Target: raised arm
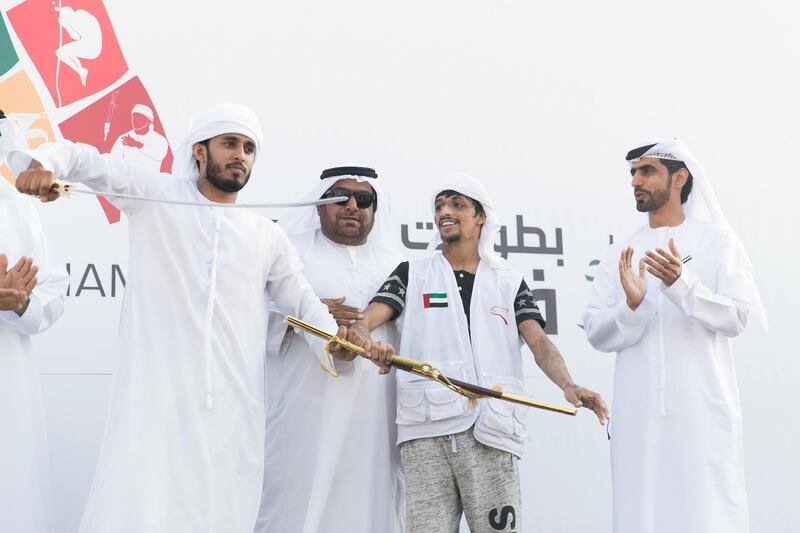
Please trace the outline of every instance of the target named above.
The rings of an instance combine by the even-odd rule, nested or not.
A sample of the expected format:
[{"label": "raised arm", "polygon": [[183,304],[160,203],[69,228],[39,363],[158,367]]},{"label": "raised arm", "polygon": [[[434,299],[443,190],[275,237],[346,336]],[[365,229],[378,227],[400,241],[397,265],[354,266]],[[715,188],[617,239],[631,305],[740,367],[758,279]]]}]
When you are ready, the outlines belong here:
[{"label": "raised arm", "polygon": [[[8,164],[17,176],[16,187],[21,192],[38,196],[44,201],[52,201],[58,198],[58,193],[52,192],[52,186],[55,180],[82,183],[91,189],[96,191],[145,196],[158,196],[172,177],[135,166],[125,160],[110,154],[100,154],[95,147],[86,144],[66,142],[45,143],[35,150],[24,150],[12,151],[8,157]],[[109,201],[130,216],[142,206],[141,202],[108,197]]]},{"label": "raised arm", "polygon": [[[20,309],[5,309],[0,312],[0,319],[22,335],[34,335],[47,329],[63,314],[64,300],[68,285],[68,277],[63,267],[52,262],[38,217],[32,208],[25,220],[19,220],[18,230],[25,232],[26,252],[31,258],[22,258],[10,271],[6,269],[7,261],[4,255],[0,255],[0,277],[5,277],[10,280],[14,278],[14,268],[18,268],[17,273],[20,277],[18,288],[27,294],[26,301]],[[5,228],[10,232],[14,228]]]},{"label": "raised arm", "polygon": [[737,336],[744,330],[753,297],[749,280],[751,269],[749,261],[736,236],[726,232],[720,237],[715,255],[720,260],[713,287],[708,287],[685,265],[681,263],[680,254],[674,241],[670,240],[668,252],[657,248],[651,259],[654,274],[662,280],[660,288],[665,296],[689,317],[699,322],[709,330],[731,337]]},{"label": "raised arm", "polygon": [[382,302],[372,301],[368,306],[363,313],[363,318],[357,321],[354,327],[362,333],[367,335],[380,326],[392,319],[396,313],[395,309]]},{"label": "raised arm", "polygon": [[590,290],[587,306],[582,315],[583,324],[586,336],[592,346],[598,350],[605,352],[618,352],[636,343],[643,336],[649,320],[656,312],[656,307],[645,298],[647,288],[644,266],[641,262],[635,270],[632,262],[633,248],[619,250],[613,246],[601,263]]},{"label": "raised arm", "polygon": [[[268,296],[272,299],[279,311],[285,315],[292,315],[321,329],[336,333],[336,335],[362,347],[365,343],[355,331],[350,331],[344,326],[337,326],[336,322],[329,312],[328,307],[318,298],[302,272],[303,267],[296,250],[282,230],[276,227],[267,245],[272,247],[273,264],[269,266],[269,274],[266,287]],[[337,346],[332,346],[331,353],[335,358],[334,365],[337,372],[346,373],[352,369],[355,354]],[[310,334],[302,333],[312,352],[322,353],[327,343],[322,339]]]},{"label": "raised arm", "polygon": [[529,319],[521,322],[518,326],[518,330],[523,339],[532,352],[536,363],[553,383],[557,385],[564,393],[565,399],[576,407],[586,407],[594,412],[601,424],[605,424],[609,416],[608,409],[600,394],[575,384],[570,375],[563,358],[558,349],[547,336],[539,323],[535,320]]}]

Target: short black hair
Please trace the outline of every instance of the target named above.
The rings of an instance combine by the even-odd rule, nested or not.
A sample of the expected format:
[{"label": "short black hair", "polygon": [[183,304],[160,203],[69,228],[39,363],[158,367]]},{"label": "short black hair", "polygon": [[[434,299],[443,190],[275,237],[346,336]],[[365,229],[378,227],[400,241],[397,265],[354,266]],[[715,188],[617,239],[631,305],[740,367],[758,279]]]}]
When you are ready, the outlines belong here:
[{"label": "short black hair", "polygon": [[682,168],[686,168],[688,174],[688,178],[681,190],[681,204],[686,203],[693,187],[693,176],[684,162],[670,159],[659,159],[666,167],[670,176]]},{"label": "short black hair", "polygon": [[[210,139],[206,139],[204,140],[194,144],[201,144],[205,146],[208,151],[209,147],[209,143]],[[199,172],[200,169],[199,162],[200,161],[195,158],[195,164]]]},{"label": "short black hair", "polygon": [[0,109],[0,119],[5,119],[7,118],[2,109]]},{"label": "short black hair", "polygon": [[436,195],[437,199],[442,196],[449,198],[455,196],[460,196],[471,199],[473,203],[475,216],[479,216],[485,212],[480,202],[477,200],[454,190],[447,189],[440,192]]}]

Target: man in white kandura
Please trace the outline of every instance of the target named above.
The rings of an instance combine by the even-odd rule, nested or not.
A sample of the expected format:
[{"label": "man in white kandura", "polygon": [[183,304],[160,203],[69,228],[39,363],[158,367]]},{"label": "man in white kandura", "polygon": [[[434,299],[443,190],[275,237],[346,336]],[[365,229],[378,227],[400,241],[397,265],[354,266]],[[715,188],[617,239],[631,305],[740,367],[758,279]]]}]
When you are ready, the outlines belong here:
[{"label": "man in white kandura", "polygon": [[[253,111],[237,104],[221,104],[198,115],[192,122],[187,140],[180,146],[174,176],[148,171],[84,144],[49,143],[32,152],[12,152],[8,160],[18,175],[17,189],[49,201],[58,197],[51,189],[53,179],[80,182],[97,191],[192,202],[192,206],[107,197],[129,217],[129,271],[119,333],[119,351],[107,427],[93,484],[80,529],[81,533],[184,533],[252,532],[259,507],[263,472],[265,399],[264,372],[268,300],[274,301],[280,309],[328,330],[337,325],[301,273],[302,266],[284,232],[268,219],[242,209],[226,209],[222,204],[235,204],[238,191],[247,183],[262,141],[261,127]],[[308,339],[314,350],[322,350],[322,341]]]},{"label": "man in white kandura", "polygon": [[[403,512],[402,476],[395,441],[395,383],[380,376],[371,362],[360,357],[351,362],[335,361],[339,377],[334,379],[320,368],[319,351],[272,319],[269,342],[277,341],[267,355],[267,434],[263,501],[256,532],[293,531],[300,533],[401,533]],[[316,294],[323,298],[340,325],[352,325],[399,260],[389,234],[388,202],[380,189],[375,170],[362,167],[340,167],[325,170],[307,200],[338,196],[349,197],[345,203],[294,209],[278,222],[298,250],[304,271]],[[374,339],[394,342],[394,332],[389,324],[374,332]]]},{"label": "man in white kandura", "polygon": [[[29,337],[47,329],[61,316],[68,283],[66,270],[52,267],[38,214],[28,198],[19,194],[8,181],[0,177],[0,429],[0,532],[50,533],[54,531],[53,509],[47,443],[39,375]],[[0,165],[4,160],[6,148],[17,148],[18,128],[0,112]]]},{"label": "man in white kandura", "polygon": [[582,320],[588,340],[598,350],[617,353],[610,435],[614,501],[614,533],[745,533],[749,530],[742,450],[742,419],[730,339],[743,332],[751,309],[766,321],[747,252],[726,221],[704,171],[683,142],[674,138],[645,143],[627,153],[637,210],[648,214],[648,222],[625,242],[612,247],[596,275]]},{"label": "man in white kandura", "polygon": [[162,163],[168,152],[168,140],[154,129],[154,112],[150,107],[143,104],[135,104],[131,111],[131,123],[132,129],[119,136],[112,147],[111,154],[127,160],[132,163],[160,173]]}]

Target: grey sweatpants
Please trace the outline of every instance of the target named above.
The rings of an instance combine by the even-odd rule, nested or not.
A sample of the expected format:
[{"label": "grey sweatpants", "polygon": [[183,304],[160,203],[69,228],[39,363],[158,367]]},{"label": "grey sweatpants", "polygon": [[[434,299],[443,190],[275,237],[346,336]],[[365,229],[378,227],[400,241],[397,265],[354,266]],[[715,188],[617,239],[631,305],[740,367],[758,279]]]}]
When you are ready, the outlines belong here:
[{"label": "grey sweatpants", "polygon": [[454,435],[417,439],[403,443],[400,450],[405,473],[406,501],[406,533],[457,533],[462,513],[466,513],[466,519],[472,533],[521,532],[521,501],[517,456],[482,444],[475,440],[471,429]]}]

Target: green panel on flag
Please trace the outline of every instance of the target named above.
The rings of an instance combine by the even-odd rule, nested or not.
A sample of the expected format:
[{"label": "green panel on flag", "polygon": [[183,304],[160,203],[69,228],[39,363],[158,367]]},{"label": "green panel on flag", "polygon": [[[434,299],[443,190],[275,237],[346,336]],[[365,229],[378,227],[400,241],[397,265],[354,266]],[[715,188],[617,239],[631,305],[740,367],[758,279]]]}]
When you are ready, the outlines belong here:
[{"label": "green panel on flag", "polygon": [[5,23],[2,17],[0,17],[0,76],[4,75],[7,72],[18,62],[18,57],[11,40]]}]

